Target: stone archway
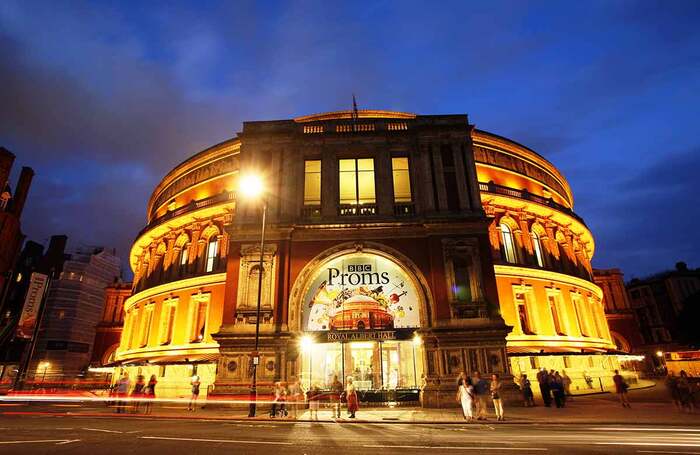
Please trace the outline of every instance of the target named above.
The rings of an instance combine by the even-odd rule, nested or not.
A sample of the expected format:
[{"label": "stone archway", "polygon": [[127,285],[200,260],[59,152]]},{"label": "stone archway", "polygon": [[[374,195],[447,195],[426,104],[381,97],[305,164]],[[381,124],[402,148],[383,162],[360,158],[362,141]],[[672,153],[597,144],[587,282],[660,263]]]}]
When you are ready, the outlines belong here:
[{"label": "stone archway", "polygon": [[426,279],[413,261],[398,251],[385,245],[375,242],[352,243],[348,242],[333,247],[322,252],[307,263],[297,277],[290,293],[288,304],[289,314],[288,325],[290,332],[298,334],[304,331],[303,322],[303,311],[302,307],[305,303],[304,298],[308,294],[313,283],[324,266],[344,256],[358,255],[377,256],[393,263],[397,269],[401,270],[410,281],[411,285],[415,291],[418,302],[419,324],[420,329],[430,327],[435,319],[433,299]]}]

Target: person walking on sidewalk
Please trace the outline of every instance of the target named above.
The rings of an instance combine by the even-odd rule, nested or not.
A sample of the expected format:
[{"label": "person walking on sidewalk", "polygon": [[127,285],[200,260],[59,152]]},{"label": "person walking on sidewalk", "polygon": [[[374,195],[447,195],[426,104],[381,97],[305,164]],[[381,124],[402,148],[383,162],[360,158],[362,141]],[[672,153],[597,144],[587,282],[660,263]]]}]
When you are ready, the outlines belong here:
[{"label": "person walking on sidewalk", "polygon": [[573,398],[571,391],[571,386],[572,382],[571,378],[567,375],[566,370],[563,370],[561,375],[562,379],[563,389],[564,387],[565,400],[572,400]]},{"label": "person walking on sidewalk", "polygon": [[125,372],[122,377],[117,383],[116,388],[116,413],[124,413],[126,410],[126,403],[123,398],[127,397],[129,392],[130,386],[129,374]]},{"label": "person walking on sidewalk", "polygon": [[195,374],[192,376],[191,383],[191,396],[190,401],[188,405],[188,410],[192,411],[196,411],[196,405],[197,401],[200,391],[200,386],[201,384],[199,376]]},{"label": "person walking on sidewalk", "polygon": [[359,408],[359,401],[356,389],[353,383],[353,377],[349,376],[347,379],[347,384],[345,392],[346,393],[347,409],[349,414],[349,418],[355,418],[355,415]]},{"label": "person walking on sidewalk", "polygon": [[473,410],[474,398],[475,396],[471,378],[460,378],[457,395],[457,401],[461,404],[464,419],[470,422],[474,419]]},{"label": "person walking on sidewalk", "polygon": [[138,413],[140,407],[142,403],[141,399],[145,393],[145,379],[143,375],[139,374],[136,380],[133,391],[132,391],[131,395],[134,401],[132,411],[134,413]]},{"label": "person walking on sidewalk", "polygon": [[475,370],[474,374],[473,383],[476,405],[476,420],[487,420],[486,413],[487,415],[487,395],[489,392],[489,382],[482,378],[479,372]]},{"label": "person walking on sidewalk", "polygon": [[151,414],[152,407],[153,403],[153,399],[155,399],[155,389],[157,382],[156,375],[152,375],[149,380],[144,390],[144,394],[146,399],[145,404],[145,414]]},{"label": "person walking on sidewalk", "polygon": [[618,370],[614,370],[615,374],[613,377],[613,379],[615,386],[616,392],[618,396],[623,407],[631,408],[628,398],[627,391],[629,387],[622,376],[620,375]]},{"label": "person walking on sidewalk", "polygon": [[540,390],[544,404],[547,408],[551,406],[551,395],[549,383],[549,376],[545,368],[542,368],[537,374],[537,378],[539,385]]},{"label": "person walking on sidewalk", "polygon": [[295,420],[298,416],[298,411],[300,408],[300,406],[304,404],[304,396],[299,381],[295,380],[289,387],[289,392],[291,413],[291,417]]},{"label": "person walking on sidewalk", "polygon": [[339,380],[337,375],[334,375],[331,385],[331,389],[333,404],[332,413],[333,411],[334,418],[341,418],[341,412],[343,389],[343,384]]},{"label": "person walking on sidewalk", "polygon": [[684,411],[692,412],[694,408],[694,401],[693,397],[692,384],[689,380],[688,376],[685,370],[680,370],[680,376],[677,382],[677,386],[678,394],[680,402],[681,410]]},{"label": "person walking on sidewalk", "polygon": [[528,379],[527,374],[522,374],[520,380],[519,384],[523,397],[524,407],[531,407],[535,406],[534,399],[534,395],[532,391],[531,385],[531,381]]},{"label": "person walking on sidewalk", "polygon": [[315,384],[311,386],[308,392],[309,412],[310,419],[314,420],[318,420],[318,413],[320,406],[320,395],[321,393],[319,387]]},{"label": "person walking on sidewalk", "polygon": [[496,415],[498,421],[504,421],[503,409],[503,405],[501,395],[501,382],[499,378],[499,375],[494,373],[492,376],[490,387],[490,392]]},{"label": "person walking on sidewalk", "polygon": [[563,379],[557,370],[554,375],[550,377],[550,387],[556,407],[559,408],[563,408],[565,405],[565,396],[563,383]]}]

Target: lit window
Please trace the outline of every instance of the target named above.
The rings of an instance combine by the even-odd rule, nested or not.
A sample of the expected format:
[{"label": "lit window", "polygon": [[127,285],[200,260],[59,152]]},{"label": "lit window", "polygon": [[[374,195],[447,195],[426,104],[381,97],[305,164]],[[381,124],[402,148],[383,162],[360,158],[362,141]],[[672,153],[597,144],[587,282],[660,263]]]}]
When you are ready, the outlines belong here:
[{"label": "lit window", "polygon": [[572,294],[571,298],[573,307],[575,312],[578,325],[582,336],[588,337],[590,334],[585,316],[585,312],[583,307],[580,295],[576,294]]},{"label": "lit window", "polygon": [[543,253],[542,248],[541,241],[539,236],[534,230],[531,234],[532,241],[536,259],[539,267],[544,267]]},{"label": "lit window", "polygon": [[394,196],[394,200],[396,203],[407,202],[412,202],[408,157],[396,157],[392,159],[393,182]]},{"label": "lit window", "polygon": [[558,308],[558,298],[554,295],[549,295],[548,300],[551,313],[556,334],[561,335],[566,335],[562,327],[561,321]]},{"label": "lit window", "polygon": [[533,335],[534,333],[531,325],[530,320],[526,296],[524,292],[515,292],[515,302],[518,313],[518,316],[522,333],[528,335]]},{"label": "lit window", "polygon": [[307,160],[305,163],[304,188],[304,205],[321,205],[321,160]]},{"label": "lit window", "polygon": [[140,338],[140,347],[144,347],[148,344],[148,340],[150,333],[153,311],[153,307],[154,306],[150,305],[145,308],[144,313],[141,319]]},{"label": "lit window", "polygon": [[135,347],[136,337],[138,331],[139,325],[139,313],[137,310],[133,310],[129,319],[130,323],[129,324],[129,328],[128,349]]},{"label": "lit window", "polygon": [[339,160],[339,188],[340,204],[349,204],[353,205],[366,204],[375,204],[375,194],[374,167],[374,160],[370,158],[366,159],[343,159]]},{"label": "lit window", "polygon": [[505,223],[501,223],[500,227],[504,258],[507,262],[512,263],[516,263],[516,257],[515,253],[514,240],[512,232],[509,226]]},{"label": "lit window", "polygon": [[211,272],[215,269],[218,255],[218,238],[215,237],[209,241],[207,250],[206,265],[206,272]]},{"label": "lit window", "polygon": [[185,243],[182,247],[182,249],[180,253],[180,264],[181,268],[187,265],[188,261],[189,247],[189,243]]},{"label": "lit window", "polygon": [[453,293],[456,300],[463,302],[471,302],[470,272],[469,264],[466,258],[458,255],[455,255],[452,260],[454,276],[454,286]]},{"label": "lit window", "polygon": [[175,319],[176,309],[176,304],[172,303],[164,304],[162,313],[161,317],[162,321],[161,332],[161,344],[167,344],[171,343],[172,339]]},{"label": "lit window", "polygon": [[206,319],[208,307],[208,301],[204,300],[194,300],[192,308],[191,320],[192,322],[190,337],[190,342],[200,342],[204,339],[206,327]]}]

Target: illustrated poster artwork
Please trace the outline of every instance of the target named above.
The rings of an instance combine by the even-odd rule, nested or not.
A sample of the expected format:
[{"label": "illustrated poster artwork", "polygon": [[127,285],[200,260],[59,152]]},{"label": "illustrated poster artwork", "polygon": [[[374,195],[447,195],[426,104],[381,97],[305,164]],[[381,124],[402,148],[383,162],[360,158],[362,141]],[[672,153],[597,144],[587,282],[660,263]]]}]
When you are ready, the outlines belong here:
[{"label": "illustrated poster artwork", "polygon": [[396,263],[379,255],[363,253],[354,253],[339,257],[324,264],[316,273],[304,298],[303,307],[303,328],[308,331],[349,330],[386,330],[404,328],[416,328],[420,326],[419,303],[418,294],[410,278]]}]

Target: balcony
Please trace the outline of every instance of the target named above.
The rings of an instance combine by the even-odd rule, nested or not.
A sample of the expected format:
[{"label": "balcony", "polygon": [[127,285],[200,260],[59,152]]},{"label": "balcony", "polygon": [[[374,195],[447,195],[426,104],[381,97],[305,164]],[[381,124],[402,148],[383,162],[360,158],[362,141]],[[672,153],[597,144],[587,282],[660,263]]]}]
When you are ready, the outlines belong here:
[{"label": "balcony", "polygon": [[377,211],[376,204],[340,204],[338,207],[338,216],[372,216],[376,215]]},{"label": "balcony", "polygon": [[133,292],[134,294],[153,287],[164,284],[190,278],[213,274],[222,273],[226,271],[226,258],[218,258],[215,262],[212,271],[206,271],[205,266],[205,257],[198,260],[185,266],[180,266],[176,264],[172,264],[168,269],[163,270],[162,265],[152,271],[150,275],[143,277],[135,284]]},{"label": "balcony", "polygon": [[508,187],[489,182],[490,183],[479,182],[479,188],[481,192],[503,195],[530,201],[553,208],[558,211],[565,213],[580,222],[585,226],[585,221],[571,209],[558,203],[554,202],[552,198],[546,198],[531,193],[526,190],[521,190]]},{"label": "balcony", "polygon": [[189,203],[172,211],[169,211],[161,216],[153,219],[138,233],[137,238],[141,237],[145,233],[155,227],[173,218],[186,213],[215,205],[220,203],[231,202],[235,201],[235,192],[223,192],[210,197],[198,200],[197,201],[193,200]]},{"label": "balcony", "polygon": [[305,219],[321,219],[321,205],[306,205],[302,207],[302,217]]}]

